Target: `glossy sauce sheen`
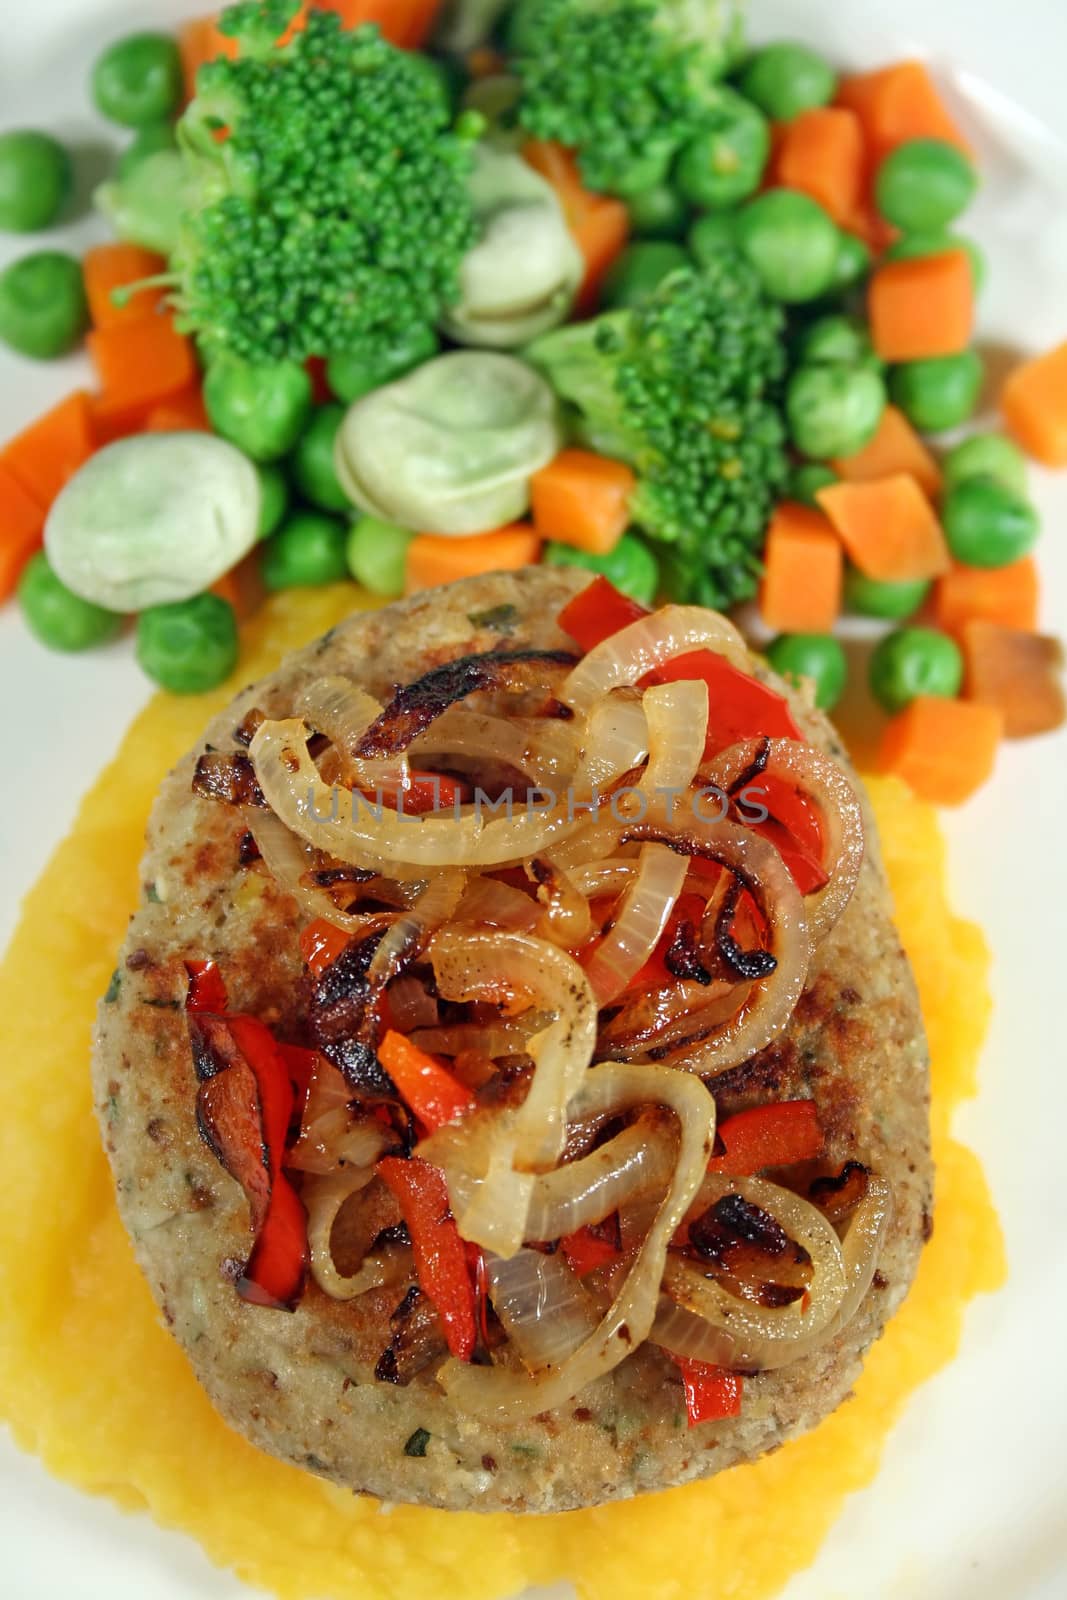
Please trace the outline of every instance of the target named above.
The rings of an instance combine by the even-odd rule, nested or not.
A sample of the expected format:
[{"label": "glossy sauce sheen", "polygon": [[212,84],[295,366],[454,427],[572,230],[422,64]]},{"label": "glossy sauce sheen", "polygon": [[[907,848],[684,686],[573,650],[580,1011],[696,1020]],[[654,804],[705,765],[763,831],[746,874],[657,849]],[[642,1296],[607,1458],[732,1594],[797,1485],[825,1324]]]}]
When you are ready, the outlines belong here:
[{"label": "glossy sauce sheen", "polygon": [[135,723],[25,905],[0,974],[0,1049],[6,1091],[0,1150],[8,1203],[0,1209],[0,1415],[58,1476],[194,1535],[214,1560],[287,1600],[335,1597],[504,1600],[531,1584],[570,1579],[584,1600],[651,1600],[688,1592],[764,1600],[810,1562],[849,1494],[874,1478],[887,1431],[911,1392],[955,1355],[965,1303],[1004,1281],[1003,1251],[997,1221],[977,1158],[948,1134],[953,1109],[975,1090],[976,1063],[989,1009],[986,947],[978,929],[953,917],[945,899],[943,847],[934,813],[892,782],[870,783],[904,942],[915,968],[933,1055],[933,1126],[937,1179],[935,1229],[910,1297],[868,1359],[854,1399],[807,1436],[753,1465],[738,1467],[710,1481],[588,1512],[528,1519],[397,1508],[389,1514],[258,1452],[217,1417],[157,1314],[118,1217],[91,1104],[88,1061],[91,1025],[135,899],[145,820],[161,778],[237,688],[273,668],[284,653],[323,632],[352,609],[355,590],[345,587],[278,594],[249,626],[236,681],[198,700],[158,696]]}]

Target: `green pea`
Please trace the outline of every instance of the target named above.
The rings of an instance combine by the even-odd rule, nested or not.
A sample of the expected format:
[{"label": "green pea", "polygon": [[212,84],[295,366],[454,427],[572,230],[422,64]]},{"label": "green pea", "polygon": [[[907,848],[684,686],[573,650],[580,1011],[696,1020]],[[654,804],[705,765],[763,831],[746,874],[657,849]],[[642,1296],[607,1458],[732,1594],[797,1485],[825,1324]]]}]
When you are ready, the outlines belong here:
[{"label": "green pea", "polygon": [[49,359],[66,354],[80,341],[88,325],[88,310],[80,262],[60,251],[41,251],[26,256],[14,262],[0,274],[0,340],[21,354],[40,359]]},{"label": "green pea", "polygon": [[963,661],[959,647],[948,635],[929,628],[911,627],[896,630],[881,640],[872,655],[869,668],[869,681],[873,696],[887,713],[894,714],[903,710],[920,696],[957,697],[963,682]]},{"label": "green pea", "polygon": [[816,497],[819,490],[831,486],[839,481],[837,475],[828,467],[818,462],[807,462],[799,465],[793,469],[789,482],[789,498],[816,509],[819,509]]},{"label": "green pea", "polygon": [[439,350],[439,339],[433,328],[426,327],[397,340],[388,350],[371,358],[361,352],[339,353],[327,361],[326,377],[329,387],[338,400],[348,404],[402,376],[431,359]]},{"label": "green pea", "polygon": [[174,126],[171,122],[161,121],[149,124],[139,130],[119,158],[116,169],[119,180],[126,178],[143,162],[153,155],[177,149]]},{"label": "green pea", "polygon": [[185,600],[146,609],[138,617],[136,629],[136,657],[146,675],[162,687],[176,694],[195,694],[208,691],[224,681],[236,666],[239,650],[237,624],[232,606],[218,595],[204,593]]},{"label": "green pea", "polygon": [[289,516],[280,528],[264,545],[261,568],[264,584],[269,590],[326,585],[346,578],[349,572],[346,556],[346,530],[343,524],[330,516],[310,511],[298,511]]},{"label": "green pea", "polygon": [[684,147],[675,164],[674,180],[682,195],[695,206],[714,208],[732,205],[751,196],[759,187],[770,153],[770,129],[767,121],[757,107],[729,88],[721,88],[704,120],[700,132]]},{"label": "green pea", "polygon": [[115,636],[121,627],[121,616],[88,601],[73,592],[56,576],[43,550],[33,556],[24,568],[18,584],[18,599],[27,626],[40,642],[50,649],[67,652],[81,651],[103,643]]},{"label": "green pea", "polygon": [[738,245],[738,225],[741,213],[736,209],[729,209],[703,215],[693,224],[688,237],[689,250],[699,265],[705,265],[724,249],[736,249]]},{"label": "green pea", "polygon": [[351,503],[338,479],[334,463],[334,446],[337,433],[345,414],[345,408],[337,403],[316,407],[310,423],[296,446],[291,459],[291,473],[296,488],[314,506],[327,511],[347,511]]},{"label": "green pea", "polygon": [[179,109],[183,91],[181,60],[176,39],[169,34],[146,32],[130,35],[115,42],[97,59],[92,72],[92,95],[97,108],[103,116],[121,125],[137,128],[166,119]]},{"label": "green pea", "polygon": [[690,209],[680,194],[672,186],[661,184],[631,198],[628,205],[632,231],[636,238],[677,239],[684,237],[689,221]]},{"label": "green pea", "polygon": [[798,342],[797,357],[799,364],[841,364],[857,366],[877,360],[867,328],[857,319],[838,314],[821,317],[803,331]]},{"label": "green pea", "polygon": [[919,431],[938,432],[955,427],[967,421],[976,411],[984,381],[984,365],[976,351],[969,350],[960,354],[905,363],[894,368],[890,376],[890,393],[895,403]]},{"label": "green pea", "polygon": [[273,534],[280,524],[288,507],[289,499],[289,487],[282,469],[275,464],[258,463],[256,467],[261,493],[258,537],[263,540]]},{"label": "green pea", "polygon": [[404,593],[408,547],[415,535],[407,530],[373,516],[363,516],[353,527],[348,536],[346,548],[347,567],[352,577],[371,593],[386,598],[392,598]]},{"label": "green pea", "polygon": [[850,565],[846,570],[844,589],[844,604],[846,611],[859,615],[890,621],[904,621],[916,614],[925,601],[932,585],[926,580],[892,582],[872,578]]},{"label": "green pea", "polygon": [[782,677],[795,680],[805,678],[813,680],[815,689],[815,704],[828,712],[839,702],[847,682],[847,662],[844,650],[839,640],[828,634],[804,633],[780,636],[771,643],[766,653],[772,668]]},{"label": "green pea", "polygon": [[984,251],[974,240],[961,234],[947,231],[906,232],[886,249],[884,260],[889,261],[923,258],[956,250],[964,250],[970,258],[975,294],[982,292],[988,276],[988,266]]},{"label": "green pea", "polygon": [[943,504],[943,525],[949,548],[955,559],[969,566],[991,568],[1006,566],[1026,556],[1036,543],[1040,529],[1037,513],[1025,499],[991,475],[966,477],[948,492]]},{"label": "green pea", "polygon": [[647,299],[665,278],[675,271],[689,267],[692,263],[687,251],[680,245],[669,241],[639,241],[629,246],[621,253],[604,280],[602,298],[605,307],[619,309],[638,305]]},{"label": "green pea", "polygon": [[833,99],[837,86],[837,75],[826,60],[803,44],[783,40],[758,50],[749,61],[740,78],[740,88],[773,121],[789,121],[803,111],[825,106]]},{"label": "green pea", "polygon": [[789,382],[786,397],[786,413],[793,443],[802,454],[818,460],[851,456],[863,448],[877,432],[886,404],[886,389],[881,375],[871,367],[855,368],[837,365],[799,367]]},{"label": "green pea", "polygon": [[929,231],[945,228],[963,212],[974,198],[978,185],[973,164],[953,145],[938,139],[921,138],[904,142],[887,156],[878,169],[875,187],[876,202],[881,215],[892,224],[906,231]]},{"label": "green pea", "polygon": [[1025,458],[1021,450],[1010,440],[1002,435],[987,433],[975,436],[954,447],[946,456],[943,463],[944,485],[946,494],[967,479],[978,476],[990,476],[1020,497],[1025,497],[1027,490],[1027,471]]},{"label": "green pea", "polygon": [[278,460],[292,449],[303,432],[311,412],[312,394],[311,380],[304,367],[291,361],[257,366],[232,356],[221,356],[208,367],[203,386],[204,403],[215,431],[236,445],[255,462]]},{"label": "green pea", "polygon": [[821,297],[833,284],[840,246],[840,233],[828,215],[808,196],[785,188],[762,194],[743,208],[738,223],[738,245],[756,270],[768,295],[787,304],[803,303]]},{"label": "green pea", "polygon": [[628,531],[609,554],[598,556],[555,542],[549,542],[544,549],[544,561],[550,565],[576,567],[603,575],[621,592],[644,604],[651,604],[657,595],[660,585],[660,567],[655,554],[640,537]]},{"label": "green pea", "polygon": [[871,250],[863,240],[842,230],[839,234],[838,245],[830,291],[843,293],[863,281],[871,272],[873,261]]},{"label": "green pea", "polygon": [[14,130],[0,135],[0,228],[15,232],[30,232],[45,228],[55,221],[71,190],[72,170],[69,155],[62,145],[50,135],[32,130]]}]

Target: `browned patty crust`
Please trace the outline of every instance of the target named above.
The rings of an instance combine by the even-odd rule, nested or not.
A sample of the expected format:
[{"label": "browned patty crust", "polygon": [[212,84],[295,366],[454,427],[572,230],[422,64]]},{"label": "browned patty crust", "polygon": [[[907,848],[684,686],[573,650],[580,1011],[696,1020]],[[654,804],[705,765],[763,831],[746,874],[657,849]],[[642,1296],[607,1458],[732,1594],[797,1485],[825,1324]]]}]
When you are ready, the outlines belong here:
[{"label": "browned patty crust", "polygon": [[[509,647],[558,648],[569,644],[554,619],[589,576],[573,570],[539,568],[472,579],[348,620],[238,697],[164,783],[149,824],[141,900],[121,954],[118,992],[101,1005],[94,1063],[95,1096],[125,1224],[165,1320],[221,1414],[260,1447],[351,1488],[393,1500],[460,1508],[559,1511],[678,1484],[755,1457],[830,1413],[854,1383],[864,1352],[907,1292],[928,1227],[931,1202],[927,1053],[912,974],[897,936],[869,809],[866,857],[854,899],[813,960],[810,981],[788,1029],[772,1046],[714,1083],[721,1117],[771,1098],[815,1098],[833,1164],[862,1159],[891,1182],[895,1210],[875,1281],[855,1318],[835,1339],[809,1358],[747,1380],[741,1417],[688,1429],[677,1367],[647,1345],[567,1405],[535,1419],[504,1427],[458,1414],[427,1372],[400,1388],[373,1379],[398,1291],[378,1290],[346,1305],[329,1299],[312,1283],[293,1314],[258,1308],[239,1299],[231,1279],[250,1248],[248,1202],[197,1134],[195,1079],[183,1006],[187,958],[213,957],[223,969],[234,1009],[258,1015],[284,1037],[299,1038],[309,996],[296,907],[263,871],[240,864],[240,822],[232,809],[192,793],[193,764],[206,745],[234,749],[233,731],[253,703],[269,715],[286,716],[300,687],[327,672],[346,674],[381,701],[435,664],[500,646],[500,634],[483,620],[503,606],[515,608]],[[848,763],[828,721],[786,690],[811,741]],[[429,1433],[425,1456],[407,1456],[404,1445],[419,1428]]]}]

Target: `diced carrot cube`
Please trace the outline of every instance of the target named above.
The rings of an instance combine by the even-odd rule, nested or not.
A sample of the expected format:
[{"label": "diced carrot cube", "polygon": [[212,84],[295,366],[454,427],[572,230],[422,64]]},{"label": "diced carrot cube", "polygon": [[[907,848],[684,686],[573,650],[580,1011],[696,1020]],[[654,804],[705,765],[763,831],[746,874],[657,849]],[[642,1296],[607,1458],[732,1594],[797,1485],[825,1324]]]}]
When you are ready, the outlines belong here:
[{"label": "diced carrot cube", "polygon": [[842,547],[825,515],[799,503],[785,502],[777,507],[768,531],[764,555],[764,572],[759,595],[760,615],[767,626],[778,632],[830,632],[840,614],[844,563]]},{"label": "diced carrot cube", "polygon": [[853,563],[869,577],[888,582],[914,582],[936,577],[949,570],[950,559],[944,535],[936,514],[913,476],[898,474],[877,481],[854,483],[837,483],[818,491],[815,497],[839,535]]},{"label": "diced carrot cube", "polygon": [[880,772],[900,776],[920,798],[937,805],[958,805],[972,796],[991,776],[1004,725],[1001,711],[975,702],[928,696],[920,697],[891,719],[883,733],[878,762]]},{"label": "diced carrot cube", "polygon": [[554,141],[530,140],[523,147],[522,156],[555,190],[569,229],[582,254],[586,267],[585,275],[577,297],[577,309],[584,314],[595,309],[604,277],[628,242],[630,227],[629,212],[623,202],[588,191],[583,185],[575,154]]},{"label": "diced carrot cube", "polygon": [[41,545],[45,520],[45,510],[30,494],[4,461],[0,459],[0,599],[6,599],[13,593],[24,564]]},{"label": "diced carrot cube", "polygon": [[969,700],[989,706],[1002,713],[1006,738],[1024,738],[1056,730],[1067,720],[1063,680],[1064,652],[1060,639],[983,621],[970,621],[961,628],[965,670],[965,693]]},{"label": "diced carrot cube", "polygon": [[441,0],[311,0],[311,9],[331,11],[339,16],[343,27],[350,30],[368,23],[376,23],[390,42],[403,49],[419,49],[426,40],[440,8]]},{"label": "diced carrot cube", "polygon": [[145,289],[135,295],[123,306],[116,305],[112,297],[113,291],[159,274],[167,268],[163,257],[131,244],[119,242],[95,247],[87,252],[83,262],[83,273],[93,327],[104,330],[154,314],[158,308],[162,292],[157,289]]},{"label": "diced carrot cube", "polygon": [[1027,557],[999,569],[984,569],[955,564],[935,584],[933,596],[933,617],[939,629],[957,636],[965,624],[972,621],[985,621],[1016,629],[1035,630],[1038,624],[1039,582],[1036,563],[1033,557]]},{"label": "diced carrot cube", "polygon": [[1006,380],[1000,397],[1001,407],[1008,427],[1023,449],[1037,460],[1051,467],[1067,466],[1067,341],[1047,353],[1017,367]]},{"label": "diced carrot cube", "polygon": [[839,226],[848,227],[861,206],[866,176],[866,156],[863,131],[857,116],[848,109],[825,107],[802,112],[784,127],[779,138],[773,169],[775,181],[782,186],[806,193],[823,207]]},{"label": "diced carrot cube", "polygon": [[628,465],[584,450],[566,449],[531,477],[532,518],[539,537],[554,540],[597,555],[605,555],[616,547],[630,520],[629,504],[636,485],[636,476]]},{"label": "diced carrot cube", "polygon": [[196,76],[201,67],[222,56],[232,59],[237,55],[237,42],[221,33],[217,25],[217,16],[210,15],[189,21],[180,28],[178,34],[179,53],[181,57],[186,100],[192,100],[196,92]]},{"label": "diced carrot cube", "polygon": [[67,482],[91,455],[95,446],[90,398],[84,391],[76,391],[8,442],[0,458],[38,504],[48,508]]},{"label": "diced carrot cube", "polygon": [[263,602],[266,592],[262,580],[258,559],[254,552],[210,586],[211,592],[226,600],[232,607],[239,622],[245,621],[259,609]]},{"label": "diced carrot cube", "polygon": [[905,142],[920,138],[934,138],[952,143],[968,156],[972,154],[969,145],[945,107],[925,65],[910,59],[873,72],[845,77],[839,85],[835,103],[855,112],[862,124],[876,162]]},{"label": "diced carrot cube", "polygon": [[188,390],[176,395],[154,407],[149,413],[143,429],[147,432],[211,431],[211,426],[204,403],[201,388],[197,385]]},{"label": "diced carrot cube", "polygon": [[865,482],[902,474],[910,475],[933,502],[939,496],[942,485],[942,475],[938,462],[904,414],[895,406],[886,406],[876,436],[859,452],[849,457],[836,459],[832,464],[839,477],[850,482]]},{"label": "diced carrot cube", "polygon": [[926,257],[899,260],[884,264],[872,276],[869,291],[869,313],[872,337],[878,355],[885,361],[897,363],[957,354],[969,346],[974,326],[974,274],[968,253],[957,249]]},{"label": "diced carrot cube", "polygon": [[408,547],[406,561],[406,593],[412,593],[467,577],[495,571],[514,570],[538,562],[542,543],[534,529],[526,524],[515,524],[508,527],[472,537],[416,536]]},{"label": "diced carrot cube", "polygon": [[146,415],[154,405],[190,388],[199,378],[191,341],[176,332],[171,317],[160,315],[92,332],[88,336],[89,351],[100,380],[106,412],[112,417]]}]

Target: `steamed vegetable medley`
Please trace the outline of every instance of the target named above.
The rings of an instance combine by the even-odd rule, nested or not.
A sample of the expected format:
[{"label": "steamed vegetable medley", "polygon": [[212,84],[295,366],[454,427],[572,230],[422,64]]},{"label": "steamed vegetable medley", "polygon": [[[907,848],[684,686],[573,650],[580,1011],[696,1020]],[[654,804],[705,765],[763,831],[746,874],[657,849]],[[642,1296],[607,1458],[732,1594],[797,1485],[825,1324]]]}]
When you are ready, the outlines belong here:
[{"label": "steamed vegetable medley", "polygon": [[[98,386],[69,396],[0,454],[0,586],[17,589],[29,627],[47,646],[76,651],[108,639],[136,612],[138,659],[152,679],[179,693],[208,689],[234,666],[240,619],[264,590],[355,580],[380,597],[537,560],[590,568],[642,603],[664,598],[722,608],[757,599],[773,665],[831,710],[845,691],[850,663],[834,628],[845,611],[880,628],[868,685],[887,716],[881,761],[934,801],[962,800],[988,775],[1000,737],[1045,731],[1064,719],[1057,644],[1037,634],[1036,524],[1023,457],[1067,466],[1067,345],[1014,371],[999,398],[1007,431],[970,427],[988,396],[973,324],[986,270],[981,248],[957,228],[980,183],[971,151],[922,65],[908,61],[848,78],[800,41],[745,46],[741,0],[449,0],[250,0],[168,35],[148,31],[110,44],[91,69],[95,105],[128,139],[95,203],[117,237],[78,260],[52,247],[29,252],[0,275],[0,338],[25,357],[53,358],[86,341]],[[0,134],[0,228],[30,233],[61,217],[71,191],[71,156],[45,131]],[[948,448],[923,436],[966,427],[972,434]]]}]

